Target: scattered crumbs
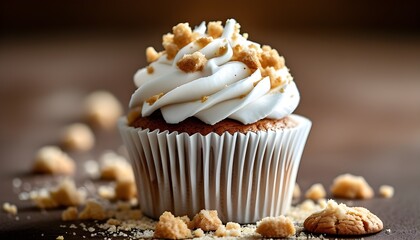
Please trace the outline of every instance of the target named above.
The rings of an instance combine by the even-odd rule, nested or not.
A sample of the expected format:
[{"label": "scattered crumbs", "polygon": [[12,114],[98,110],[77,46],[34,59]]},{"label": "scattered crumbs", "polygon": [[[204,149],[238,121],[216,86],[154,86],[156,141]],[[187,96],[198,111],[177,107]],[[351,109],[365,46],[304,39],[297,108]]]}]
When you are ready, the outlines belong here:
[{"label": "scattered crumbs", "polygon": [[387,234],[391,234],[392,233],[391,228],[390,230],[389,228],[385,230],[386,235]]},{"label": "scattered crumbs", "polygon": [[216,210],[201,210],[200,212],[196,214],[192,220],[188,225],[190,229],[200,228],[204,231],[214,231],[218,229],[218,227],[222,225],[222,223],[218,216],[218,214]]},{"label": "scattered crumbs", "polygon": [[260,234],[261,236],[271,238],[282,238],[289,237],[295,235],[296,231],[295,227],[293,224],[291,219],[282,215],[281,216],[275,217],[267,217],[262,219],[261,221],[257,222],[257,225],[256,232]]},{"label": "scattered crumbs", "polygon": [[314,184],[305,192],[305,198],[315,200],[321,199],[326,197],[326,192],[322,184],[318,183]]},{"label": "scattered crumbs", "polygon": [[133,170],[131,165],[128,161],[124,156],[120,155],[113,151],[107,151],[102,154],[99,160],[100,164],[100,175],[102,179],[111,180],[115,180],[117,181],[121,179],[132,179],[134,182],[134,175]]},{"label": "scattered crumbs", "polygon": [[351,174],[343,174],[338,176],[334,179],[333,184],[331,187],[331,192],[335,198],[359,199],[369,199],[374,196],[374,192],[370,186],[362,176],[355,176]]},{"label": "scattered crumbs", "polygon": [[[16,215],[18,212],[17,206],[13,204],[11,204],[7,202],[6,201],[3,205],[3,210],[7,213],[14,215]],[[20,220],[18,218],[18,216],[16,220]]]},{"label": "scattered crumbs", "polygon": [[89,127],[89,126],[83,123],[75,123],[66,127],[62,130],[61,143],[66,149],[70,150],[83,151],[87,151],[94,147],[95,141],[95,137],[93,132]]},{"label": "scattered crumbs", "polygon": [[115,128],[117,120],[123,113],[123,108],[121,104],[117,98],[111,93],[107,91],[100,90],[91,93],[85,98],[84,103],[84,114],[86,119],[94,126],[105,129],[111,129]]},{"label": "scattered crumbs", "polygon": [[[71,207],[73,206],[69,207],[65,210],[63,211],[61,215],[61,219],[64,221],[70,221],[77,220],[78,216],[78,209],[75,207]],[[75,225],[73,224],[72,224],[73,226]]]},{"label": "scattered crumbs", "polygon": [[55,188],[50,189],[43,191],[33,193],[35,194],[31,198],[35,203],[38,208],[44,209],[51,208],[55,208],[59,206],[76,206],[82,204],[85,200],[85,194],[81,191],[77,190],[74,180],[69,178],[63,178]]},{"label": "scattered crumbs", "polygon": [[[33,171],[37,173],[54,174],[73,174],[75,170],[75,165],[74,160],[59,148],[56,146],[45,146],[40,148],[36,154],[33,165]],[[25,184],[24,187],[25,189]]]},{"label": "scattered crumbs", "polygon": [[159,222],[157,223],[153,237],[156,238],[161,238],[180,239],[189,238],[192,236],[191,231],[188,227],[186,223],[180,217],[176,217],[169,212],[164,212],[159,218]]},{"label": "scattered crumbs", "polygon": [[89,199],[86,204],[84,209],[80,212],[79,217],[79,219],[85,219],[102,220],[106,218],[106,215],[105,210],[101,204],[95,200],[93,199]]},{"label": "scattered crumbs", "polygon": [[384,198],[392,198],[394,194],[394,187],[387,185],[382,185],[381,187],[380,185],[379,192],[380,196]]}]

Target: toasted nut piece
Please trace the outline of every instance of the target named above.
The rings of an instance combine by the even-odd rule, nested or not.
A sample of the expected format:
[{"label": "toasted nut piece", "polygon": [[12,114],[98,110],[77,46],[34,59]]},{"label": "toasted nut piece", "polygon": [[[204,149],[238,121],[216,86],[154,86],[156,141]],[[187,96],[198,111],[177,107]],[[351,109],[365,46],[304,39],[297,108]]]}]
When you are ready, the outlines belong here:
[{"label": "toasted nut piece", "polygon": [[306,190],[305,197],[309,199],[316,200],[320,199],[325,198],[326,194],[326,192],[322,184],[318,183],[317,184],[313,184],[307,191]]},{"label": "toasted nut piece", "polygon": [[150,63],[156,61],[161,55],[161,53],[159,53],[152,47],[148,47],[146,50],[146,58],[148,63]]},{"label": "toasted nut piece", "polygon": [[75,164],[73,159],[72,159],[65,153],[59,148],[55,146],[45,146],[38,150],[37,154],[36,154],[33,167],[33,171],[38,173],[55,174],[70,174],[74,173],[75,168]]},{"label": "toasted nut piece", "polygon": [[187,226],[187,225],[182,219],[178,217],[176,218],[169,212],[164,212],[160,217],[158,222],[155,228],[155,231],[153,237],[155,238],[178,239],[191,238],[192,236],[191,231]]},{"label": "toasted nut piece", "polygon": [[200,212],[195,215],[192,221],[188,225],[190,229],[200,228],[204,231],[215,231],[222,223],[218,216],[218,214],[216,210],[201,210]]},{"label": "toasted nut piece", "polygon": [[365,208],[359,207],[348,207],[344,204],[338,204],[333,200],[329,200],[325,209],[310,216],[304,221],[304,228],[308,231],[314,233],[322,234],[345,235],[360,235],[374,233],[381,231],[383,228],[383,223],[378,217]]},{"label": "toasted nut piece", "polygon": [[202,71],[207,61],[205,55],[200,52],[196,52],[192,54],[187,54],[182,57],[177,63],[177,65],[182,71],[187,72],[191,72]]},{"label": "toasted nut piece", "polygon": [[76,123],[68,126],[64,129],[62,135],[61,140],[62,144],[66,149],[82,151],[86,151],[92,149],[92,146],[93,148],[95,142],[95,138],[93,133],[91,129],[85,124],[80,123]]},{"label": "toasted nut piece", "polygon": [[296,230],[292,222],[289,218],[282,215],[278,217],[267,217],[262,219],[261,221],[257,222],[257,227],[256,232],[260,234],[264,237],[271,238],[282,238],[289,237],[295,234]]},{"label": "toasted nut piece", "polygon": [[368,199],[373,197],[374,193],[372,189],[363,177],[359,176],[355,176],[350,174],[344,174],[335,178],[331,187],[331,192],[335,198],[361,199]]}]

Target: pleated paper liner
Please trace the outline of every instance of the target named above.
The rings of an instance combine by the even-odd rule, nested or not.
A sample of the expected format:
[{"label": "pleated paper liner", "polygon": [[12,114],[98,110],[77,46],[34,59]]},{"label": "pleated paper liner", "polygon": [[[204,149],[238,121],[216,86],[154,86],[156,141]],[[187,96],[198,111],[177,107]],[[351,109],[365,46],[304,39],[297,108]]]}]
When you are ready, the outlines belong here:
[{"label": "pleated paper liner", "polygon": [[224,222],[232,221],[240,223],[252,223],[267,216],[277,216],[286,212],[291,202],[292,194],[301,157],[312,123],[306,118],[296,115],[291,115],[298,123],[297,127],[276,131],[265,131],[219,135],[214,132],[204,136],[200,134],[189,135],[185,133],[152,131],[128,126],[124,117],[119,120],[119,129],[130,156],[134,169],[139,196],[139,201],[141,209],[145,215],[157,219],[165,211],[170,211],[177,216],[187,215],[191,218],[202,209],[217,210],[220,218]]}]

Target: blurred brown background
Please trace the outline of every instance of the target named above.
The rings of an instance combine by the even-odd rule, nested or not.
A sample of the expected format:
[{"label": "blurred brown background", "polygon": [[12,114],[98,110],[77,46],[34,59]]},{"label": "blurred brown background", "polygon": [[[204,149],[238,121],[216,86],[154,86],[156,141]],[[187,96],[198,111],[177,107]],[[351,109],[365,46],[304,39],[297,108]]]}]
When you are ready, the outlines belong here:
[{"label": "blurred brown background", "polygon": [[[12,200],[17,197],[10,192],[10,181],[17,174],[29,171],[33,154],[40,146],[56,141],[58,132],[66,124],[77,120],[81,113],[82,98],[92,90],[105,89],[117,95],[126,107],[134,87],[132,76],[137,69],[145,66],[144,48],[151,45],[161,50],[161,36],[179,22],[189,22],[193,27],[203,21],[235,18],[254,41],[273,46],[285,57],[301,93],[301,102],[296,112],[310,118],[314,123],[303,158],[298,180],[304,190],[314,182],[322,182],[327,188],[336,175],[347,172],[364,176],[376,190],[382,183],[396,186],[396,197],[388,202],[378,199],[360,203],[378,214],[395,235],[379,234],[378,238],[416,238],[419,227],[420,197],[418,191],[420,160],[420,9],[415,1],[223,1],[48,1],[0,1],[0,110],[0,166],[3,186],[6,191],[1,200]],[[121,142],[115,130],[99,141],[97,151],[81,157],[79,161],[97,157],[104,148],[116,148]]]}]

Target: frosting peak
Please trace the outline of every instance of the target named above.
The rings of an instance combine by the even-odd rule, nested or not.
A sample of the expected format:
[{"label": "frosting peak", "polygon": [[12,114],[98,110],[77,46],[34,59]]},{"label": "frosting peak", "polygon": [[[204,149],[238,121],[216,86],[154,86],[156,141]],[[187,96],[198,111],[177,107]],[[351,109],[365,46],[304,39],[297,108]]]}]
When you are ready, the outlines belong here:
[{"label": "frosting peak", "polygon": [[257,43],[247,40],[247,35],[239,33],[240,26],[234,19],[228,19],[223,29],[220,21],[208,23],[207,28],[204,22],[192,30],[187,23],[181,23],[173,28],[173,33],[164,34],[162,44],[165,50],[157,53],[152,47],[147,48],[146,56],[151,65],[138,71],[134,77],[134,82],[137,88],[130,101],[130,108],[141,107],[141,117],[149,116],[155,111],[160,109],[162,115],[167,123],[175,124],[193,116],[208,124],[212,125],[226,118],[234,119],[246,124],[252,123],[264,118],[279,119],[289,115],[294,111],[299,102],[300,96],[292,77],[284,63],[284,59],[280,56],[276,50],[268,46],[261,46]]}]

